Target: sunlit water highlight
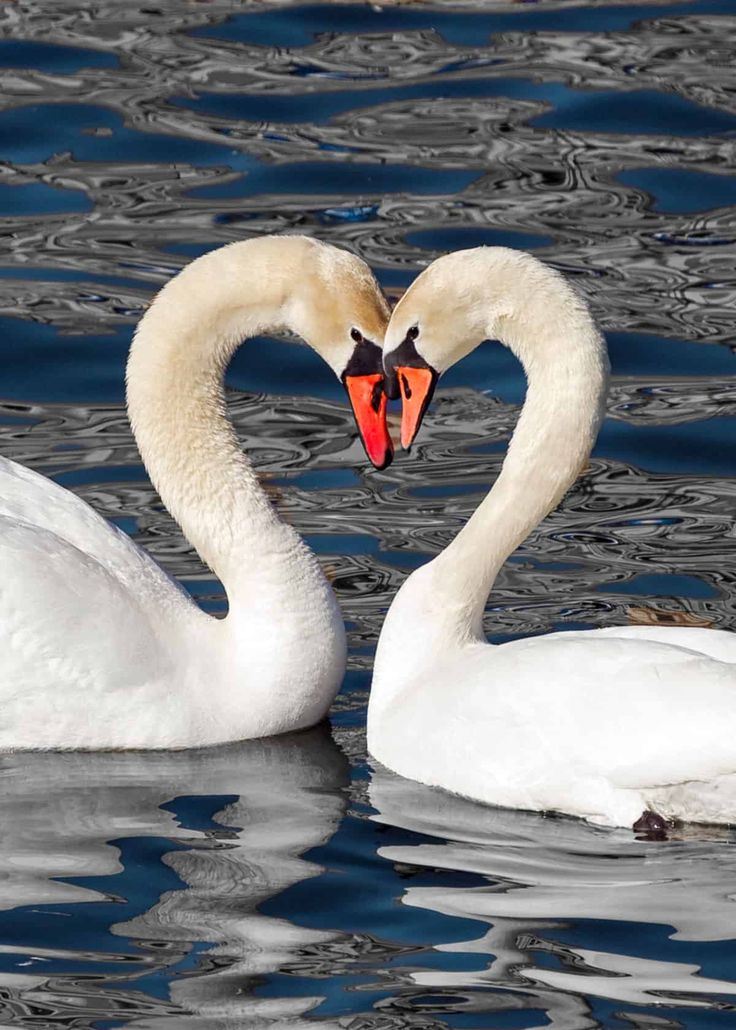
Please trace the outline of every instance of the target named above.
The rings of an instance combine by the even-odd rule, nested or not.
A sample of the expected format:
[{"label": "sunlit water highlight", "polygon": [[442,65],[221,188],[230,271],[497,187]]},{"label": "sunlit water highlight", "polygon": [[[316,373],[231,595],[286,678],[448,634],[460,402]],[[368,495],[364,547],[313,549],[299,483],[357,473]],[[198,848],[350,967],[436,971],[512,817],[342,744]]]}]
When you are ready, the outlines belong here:
[{"label": "sunlit water highlight", "polygon": [[[487,630],[495,641],[556,628],[667,621],[735,628],[736,391],[734,387],[736,18],[729,0],[670,3],[420,4],[259,4],[154,2],[146,5],[19,1],[0,5],[0,214],[4,231],[0,287],[0,450],[68,486],[139,541],[215,615],[226,610],[222,592],[162,509],[140,465],[123,410],[123,367],[132,327],[156,288],[188,260],[214,246],[265,232],[309,232],[362,254],[394,298],[433,257],[447,249],[493,243],[530,249],[577,280],[607,332],[615,375],[606,424],[587,473],[504,568],[488,607]],[[488,344],[445,377],[417,446],[383,473],[367,470],[340,385],[307,348],[279,339],[245,346],[231,367],[232,413],[240,438],[330,572],[351,629],[350,673],[327,728],[272,741],[173,755],[21,755],[0,757],[0,1024],[10,1027],[340,1027],[356,1030],[457,1027],[726,1027],[734,1023],[735,855],[730,834],[657,843],[564,820],[482,809],[372,769],[365,755],[364,716],[372,652],[386,606],[407,573],[446,544],[496,476],[524,394],[520,369],[502,348]]]}]

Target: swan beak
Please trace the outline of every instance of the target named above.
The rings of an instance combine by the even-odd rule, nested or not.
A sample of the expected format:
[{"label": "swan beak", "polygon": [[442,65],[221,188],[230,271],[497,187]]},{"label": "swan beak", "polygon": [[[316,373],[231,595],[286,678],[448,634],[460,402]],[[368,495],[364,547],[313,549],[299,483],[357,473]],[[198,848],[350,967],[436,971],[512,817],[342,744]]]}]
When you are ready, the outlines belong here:
[{"label": "swan beak", "polygon": [[402,403],[401,436],[402,448],[409,450],[421,425],[422,420],[432,397],[438,376],[432,368],[422,367],[397,366],[396,371]]},{"label": "swan beak", "polygon": [[360,375],[345,375],[343,379],[363,445],[372,464],[379,470],[386,468],[391,462],[393,457],[393,445],[388,430],[386,417],[387,399],[383,389],[384,375],[380,373]]}]

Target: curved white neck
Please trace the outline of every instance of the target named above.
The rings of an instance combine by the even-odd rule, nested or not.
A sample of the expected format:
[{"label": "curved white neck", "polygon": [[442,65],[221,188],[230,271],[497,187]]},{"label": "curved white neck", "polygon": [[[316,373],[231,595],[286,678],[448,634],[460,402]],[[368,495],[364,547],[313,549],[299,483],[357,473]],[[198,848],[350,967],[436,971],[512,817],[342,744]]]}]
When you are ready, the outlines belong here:
[{"label": "curved white neck", "polygon": [[555,507],[586,465],[602,418],[608,367],[604,342],[592,322],[571,326],[568,338],[559,339],[554,328],[545,332],[545,339],[536,339],[533,360],[511,324],[506,338],[499,337],[523,362],[528,382],[526,399],[499,475],[491,491],[456,538],[435,561],[437,587],[443,597],[481,636],[484,607],[501,565],[539,523]]},{"label": "curved white neck", "polygon": [[605,343],[585,304],[561,277],[528,255],[514,255],[513,260],[493,267],[494,279],[477,277],[470,305],[480,309],[486,290],[487,322],[478,326],[479,335],[497,339],[510,348],[523,364],[528,383],[526,400],[500,473],[491,491],[450,545],[406,584],[407,597],[398,599],[398,613],[408,604],[422,623],[429,648],[433,639],[483,639],[482,620],[486,602],[500,567],[537,524],[553,509],[586,464],[603,415],[609,366]]},{"label": "curved white neck", "polygon": [[294,530],[279,520],[240,445],[226,416],[223,378],[228,361],[243,338],[285,326],[299,330],[290,320],[290,298],[303,261],[304,240],[290,237],[255,240],[214,251],[186,268],[160,291],[138,326],[127,365],[127,399],[129,416],[143,461],[160,497],[198,553],[223,582],[232,607],[234,596],[246,591],[253,574],[290,551],[312,558]]}]

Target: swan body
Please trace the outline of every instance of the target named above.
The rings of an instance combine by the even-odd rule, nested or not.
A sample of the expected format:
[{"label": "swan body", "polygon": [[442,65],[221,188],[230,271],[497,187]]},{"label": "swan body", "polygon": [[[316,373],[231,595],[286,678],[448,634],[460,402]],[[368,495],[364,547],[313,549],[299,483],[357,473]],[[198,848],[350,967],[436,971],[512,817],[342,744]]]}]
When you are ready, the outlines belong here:
[{"label": "swan body", "polygon": [[388,378],[400,386],[404,402],[402,440],[411,443],[437,375],[488,337],[502,341],[522,360],[528,379],[527,397],[501,472],[491,492],[445,551],[407,578],[389,610],[378,645],[368,715],[368,747],[374,757],[399,774],[486,803],[520,809],[561,812],[609,825],[630,825],[646,810],[656,809],[665,818],[717,823],[736,821],[736,634],[696,628],[633,627],[558,633],[492,646],[481,630],[484,607],[500,565],[561,498],[587,460],[602,417],[608,367],[605,344],[585,305],[564,279],[531,256],[502,248],[480,248],[441,257],[416,280],[395,310],[385,337],[384,360]]},{"label": "swan body", "polygon": [[[287,328],[303,336],[341,376],[358,354],[365,368],[387,321],[388,307],[366,265],[354,256],[304,237],[264,237],[224,247],[195,260],[161,290],[139,324],[127,363],[128,411],[144,463],[160,495],[190,541],[223,582],[230,602],[226,619],[208,617],[141,549],[73,494],[32,471],[0,458],[0,749],[183,748],[268,735],[311,725],[323,718],[344,676],[345,632],[336,599],[315,558],[296,532],[276,515],[226,417],[223,382],[226,363],[243,338],[271,329]],[[380,411],[371,413],[373,437],[380,431]]]}]

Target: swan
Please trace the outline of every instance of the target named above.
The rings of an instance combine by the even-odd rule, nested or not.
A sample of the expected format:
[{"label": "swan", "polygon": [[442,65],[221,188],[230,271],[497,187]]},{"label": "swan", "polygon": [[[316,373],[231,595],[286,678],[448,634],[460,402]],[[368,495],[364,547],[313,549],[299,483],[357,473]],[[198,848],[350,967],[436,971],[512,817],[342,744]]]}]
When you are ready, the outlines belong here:
[{"label": "swan", "polygon": [[483,609],[501,564],[559,501],[586,463],[602,419],[608,376],[607,349],[586,304],[563,277],[530,255],[504,248],[478,248],[442,256],[421,273],[394,309],[383,343],[388,395],[402,394],[402,444],[410,447],[439,375],[486,339],[497,339],[522,362],[528,381],[526,400],[500,473],[489,494],[444,552],[408,576],[390,607],[378,643],[368,713],[368,746],[372,756],[395,773],[481,802],[510,808],[564,813],[604,824],[663,831],[667,820],[719,823],[736,821],[736,633],[713,629],[641,626],[555,633],[493,646],[482,632]]},{"label": "swan", "polygon": [[315,724],[325,715],[345,670],[345,630],[336,600],[314,556],[293,528],[279,520],[226,418],[223,379],[228,360],[243,338],[282,327],[304,337],[345,383],[368,453],[375,465],[385,467],[393,454],[385,420],[380,346],[390,310],[367,264],[349,253],[303,236],[260,237],[224,246],[193,261],[163,287],[137,326],[127,365],[127,404],[130,421],[144,464],[162,500],[198,553],[220,578],[228,595],[229,613],[222,621],[206,615],[139,547],[69,491],[9,460],[0,460],[0,749],[141,749],[193,747],[275,734]]}]

